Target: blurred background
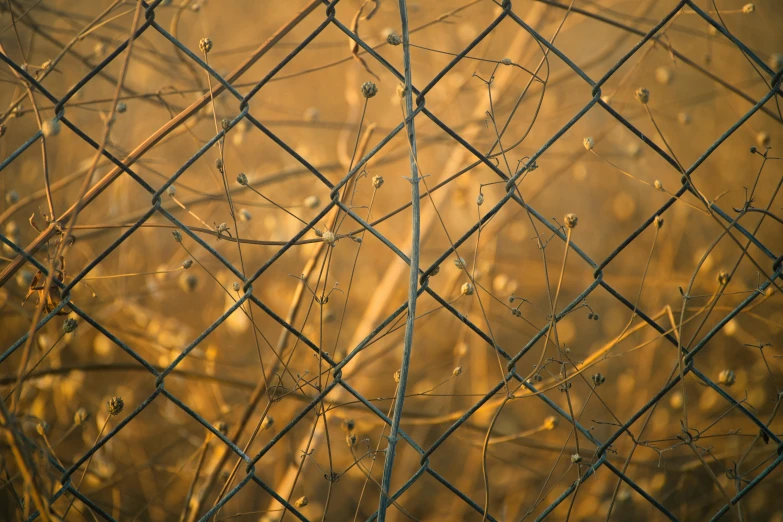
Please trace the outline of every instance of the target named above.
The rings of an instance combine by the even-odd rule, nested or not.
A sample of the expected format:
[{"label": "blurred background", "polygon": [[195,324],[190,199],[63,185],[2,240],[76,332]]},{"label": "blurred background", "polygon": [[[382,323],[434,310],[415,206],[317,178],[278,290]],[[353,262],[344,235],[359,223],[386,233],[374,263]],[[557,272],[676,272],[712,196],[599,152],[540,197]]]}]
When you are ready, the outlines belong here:
[{"label": "blurred background", "polygon": [[[407,256],[411,254],[411,169],[406,131],[385,138],[404,121],[404,90],[391,70],[346,35],[353,33],[398,71],[404,71],[401,17],[397,1],[340,0],[330,22],[300,51],[298,47],[326,21],[326,4],[296,0],[285,2],[174,0],[157,4],[153,22],[127,48],[116,50],[145,21],[144,8],[131,1],[9,0],[0,4],[0,122],[0,218],[4,243],[0,259],[0,388],[4,399],[0,518],[26,521],[42,498],[55,520],[201,520],[227,520],[296,520],[283,498],[308,520],[367,520],[378,508],[390,427],[368,405],[391,417],[403,354],[409,265],[355,218],[330,206],[330,190],[368,153],[373,153],[339,193],[344,205]],[[514,1],[511,11],[558,51],[554,53],[510,17],[491,0],[408,1],[412,84],[421,91],[462,51],[471,48],[425,94],[425,107],[451,134],[422,112],[414,118],[421,194],[420,268],[440,267],[418,299],[401,428],[429,458],[400,438],[392,470],[391,493],[418,476],[388,508],[387,520],[484,520],[484,508],[492,520],[668,520],[652,499],[678,520],[783,520],[779,441],[783,351],[779,258],[783,246],[780,96],[770,95],[772,72],[783,69],[783,7],[776,1],[694,1],[723,28],[720,32],[690,7],[671,1]],[[11,243],[28,251],[66,285],[91,264],[69,293],[72,309],[34,264],[19,257]],[[247,479],[247,468],[216,432],[257,460],[253,473],[270,491]],[[246,119],[237,98],[204,68],[206,63],[243,97],[265,80],[250,100]],[[350,355],[341,377],[366,403],[335,382],[329,364]],[[187,230],[157,210],[142,183],[162,192],[159,205]],[[697,351],[685,379],[679,348]],[[61,490],[64,469],[72,484],[90,503]],[[515,175],[517,200],[504,202],[506,179]],[[619,63],[666,16],[655,37]],[[160,392],[154,375],[176,362]],[[259,273],[247,301],[241,279]],[[99,146],[138,176],[120,172]],[[508,380],[506,355],[515,358],[516,378]],[[595,104],[592,84],[608,74]],[[10,61],[50,92],[44,96]],[[59,116],[52,101],[69,95]],[[695,190],[682,191],[685,168]]]}]

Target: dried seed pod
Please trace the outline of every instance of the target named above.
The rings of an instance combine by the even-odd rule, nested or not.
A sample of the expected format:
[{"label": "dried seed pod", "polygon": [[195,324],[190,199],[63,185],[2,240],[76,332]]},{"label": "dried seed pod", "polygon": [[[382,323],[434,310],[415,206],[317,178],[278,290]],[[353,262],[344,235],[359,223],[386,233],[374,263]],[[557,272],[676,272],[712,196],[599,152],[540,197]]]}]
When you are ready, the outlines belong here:
[{"label": "dried seed pod", "polygon": [[172,230],[172,236],[176,242],[182,243],[182,236],[180,232],[178,230],[174,230],[173,232]]},{"label": "dried seed pod", "polygon": [[221,127],[224,131],[228,131],[230,124],[230,120],[227,118],[223,118],[221,121]]},{"label": "dried seed pod", "polygon": [[331,231],[328,230],[323,232],[322,237],[323,241],[327,243],[331,246],[334,246],[336,241],[336,235]]},{"label": "dried seed pod", "polygon": [[484,197],[483,193],[479,193],[479,194],[476,201],[477,206],[481,206],[482,205],[484,201]]},{"label": "dried seed pod", "polygon": [[650,93],[648,89],[641,87],[635,91],[634,95],[637,100],[641,103],[646,105],[649,101]]},{"label": "dried seed pod", "polygon": [[192,259],[188,259],[183,262],[182,267],[187,270],[188,269],[192,266],[193,262],[193,260]]},{"label": "dried seed pod", "polygon": [[723,286],[727,285],[730,279],[730,275],[726,272],[721,270],[717,276],[717,280],[720,285]]},{"label": "dried seed pod", "polygon": [[261,430],[264,431],[270,429],[271,429],[275,422],[273,417],[269,415],[267,415],[264,419],[261,424]]},{"label": "dried seed pod", "polygon": [[656,179],[654,182],[654,186],[656,190],[663,192],[665,190],[661,181]]},{"label": "dried seed pod", "polygon": [[213,44],[210,38],[204,37],[206,38],[202,38],[199,42],[199,48],[203,54],[208,54],[211,50],[213,46]]},{"label": "dried seed pod", "polygon": [[369,99],[373,97],[377,94],[378,90],[377,85],[373,82],[369,81],[362,84],[361,88],[361,92],[363,96],[367,99]]},{"label": "dried seed pod", "polygon": [[307,506],[309,502],[308,498],[305,496],[303,496],[296,500],[294,504],[296,508]]},{"label": "dried seed pod", "polygon": [[592,375],[591,379],[595,387],[602,385],[605,381],[606,380],[604,376],[600,373],[595,373],[597,374]]},{"label": "dried seed pod", "polygon": [[503,65],[509,66],[513,65],[513,61],[509,58],[505,57],[507,58],[504,58],[499,62]]},{"label": "dried seed pod", "polygon": [[173,197],[176,195],[176,189],[174,185],[170,185],[167,189],[166,191],[168,196]]},{"label": "dried seed pod", "polygon": [[469,296],[473,294],[475,290],[474,286],[471,282],[467,282],[462,285],[461,290],[461,294]]},{"label": "dried seed pod", "polygon": [[119,102],[116,107],[116,112],[121,114],[126,112],[127,108],[127,105],[123,102]]},{"label": "dried seed pod", "polygon": [[78,323],[75,319],[68,317],[70,318],[66,318],[63,324],[63,331],[67,334],[71,333],[77,329]]},{"label": "dried seed pod", "polygon": [[394,374],[394,379],[395,383],[399,383],[400,381],[401,374],[401,370],[396,370]]},{"label": "dried seed pod", "polygon": [[372,178],[372,182],[373,186],[375,189],[379,189],[384,183],[384,179],[381,175],[377,175]]},{"label": "dried seed pod", "polygon": [[461,375],[461,374],[463,370],[462,366],[456,366],[458,367],[454,368],[453,373],[452,371],[453,376],[457,377],[457,376]]},{"label": "dried seed pod", "polygon": [[458,256],[454,261],[453,261],[456,268],[460,269],[464,269],[466,265],[464,259]]},{"label": "dried seed pod", "polygon": [[663,225],[664,223],[664,219],[660,216],[655,216],[654,220],[654,224],[656,228],[660,229]]},{"label": "dried seed pod", "polygon": [[578,223],[578,217],[573,213],[569,213],[564,216],[564,222],[567,228],[572,229],[576,227]]},{"label": "dried seed pod", "polygon": [[240,288],[240,284],[237,282],[233,282],[232,287],[235,292],[239,292]]},{"label": "dried seed pod", "polygon": [[577,453],[571,455],[570,459],[572,463],[578,463],[582,461],[582,456]]},{"label": "dried seed pod", "polygon": [[742,13],[745,14],[751,14],[755,12],[755,5],[752,3],[746,3],[742,8]]},{"label": "dried seed pod", "polygon": [[719,373],[719,377],[718,379],[720,384],[727,386],[733,385],[736,381],[736,375],[732,370],[728,369],[724,369]]},{"label": "dried seed pod", "polygon": [[386,40],[389,45],[396,46],[401,45],[402,41],[399,35],[398,35],[394,32],[390,32],[387,36]]},{"label": "dried seed pod", "polygon": [[83,424],[89,417],[89,413],[87,412],[85,408],[81,407],[76,410],[73,418],[74,424],[78,426]]},{"label": "dried seed pod", "polygon": [[244,186],[248,185],[248,178],[246,174],[242,172],[240,172],[237,176],[237,181],[240,185]]},{"label": "dried seed pod", "polygon": [[114,416],[119,415],[122,411],[124,407],[124,402],[122,398],[118,396],[113,396],[107,403],[107,410],[110,416]]},{"label": "dried seed pod", "polygon": [[594,147],[594,140],[593,138],[588,136],[583,139],[583,144],[586,150],[591,151]]}]

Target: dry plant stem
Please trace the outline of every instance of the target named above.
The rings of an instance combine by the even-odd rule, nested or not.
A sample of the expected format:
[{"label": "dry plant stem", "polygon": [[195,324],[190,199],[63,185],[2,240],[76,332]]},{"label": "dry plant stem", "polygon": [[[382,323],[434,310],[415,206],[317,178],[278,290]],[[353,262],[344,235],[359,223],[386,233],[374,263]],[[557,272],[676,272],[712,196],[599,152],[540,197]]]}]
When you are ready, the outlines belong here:
[{"label": "dry plant stem", "polygon": [[180,522],[184,522],[186,516],[190,507],[190,501],[199,478],[201,470],[202,469],[210,446],[209,442],[212,434],[207,434],[206,438],[200,453],[195,473],[186,494],[184,504],[179,519]]},{"label": "dry plant stem", "polygon": [[[41,140],[42,166],[44,177],[44,191],[46,196],[49,213],[48,217],[48,221],[56,221],[56,216],[52,196],[52,192],[50,184],[47,149],[46,144],[46,137],[42,135]],[[43,122],[41,118],[39,108],[33,92],[28,82],[23,79],[15,70],[11,69],[14,75],[24,86],[31,103],[39,130],[42,128]],[[7,54],[1,43],[0,45],[0,53]]]},{"label": "dry plant stem", "polygon": [[[212,97],[220,94],[226,89],[222,83],[208,93],[204,95],[179,114],[164,125],[133,150],[123,161],[124,165],[130,167],[155,145],[204,107]],[[320,0],[312,0],[288,22],[282,26],[247,59],[236,69],[225,78],[229,83],[240,77],[270,50],[302,20],[317,7],[321,4]],[[116,166],[100,180],[86,193],[79,206],[88,204],[96,198],[122,174],[123,170]],[[24,249],[29,255],[33,254],[55,235],[57,230],[54,225],[50,225]],[[0,274],[0,286],[4,285],[25,262],[24,255],[17,255],[12,263],[5,267]],[[78,207],[74,205],[61,214],[59,221],[61,225],[66,224],[73,216]]]},{"label": "dry plant stem", "polygon": [[[85,177],[76,204],[70,208],[74,209],[72,219],[69,219],[61,240],[51,261],[42,294],[32,320],[30,329],[22,353],[22,362],[19,367],[19,374],[20,379],[17,383],[17,392],[14,397],[12,409],[18,408],[23,384],[21,377],[25,371],[33,338],[44,307],[48,301],[57,262],[64,253],[67,243],[67,238],[71,235],[73,226],[80,210],[83,208],[84,200],[89,184],[98,162],[107,143],[114,119],[116,108],[116,101],[108,116],[99,148]],[[133,47],[135,32],[139,24],[142,4],[139,0],[137,4],[125,57],[118,82],[114,93],[115,99],[119,96],[128,68]],[[47,229],[61,230],[62,224],[58,223],[51,223]]]},{"label": "dry plant stem", "polygon": [[[92,458],[95,453],[93,453],[88,459],[83,470],[80,478],[76,486],[76,490],[79,490],[84,479],[91,464]],[[93,444],[94,447],[100,440],[112,416],[112,415],[108,413],[97,436]],[[67,515],[76,498],[75,495],[70,501],[64,512],[63,516],[63,520],[67,520]],[[91,513],[93,511],[90,509]]]},{"label": "dry plant stem", "polygon": [[43,496],[36,482],[36,477],[35,466],[27,451],[21,447],[26,444],[19,428],[14,418],[6,408],[4,403],[0,400],[0,431],[4,431],[6,440],[10,448],[20,472],[27,486],[26,491],[26,495],[32,496],[32,501],[38,512],[41,519],[47,522],[51,521],[49,510],[49,505],[45,493]]},{"label": "dry plant stem", "polygon": [[399,392],[393,408],[392,420],[385,457],[378,512],[378,522],[385,522],[393,466],[398,438],[413,342],[415,314],[417,299],[421,230],[419,196],[419,177],[416,158],[417,154],[416,134],[413,116],[412,75],[409,41],[408,13],[406,0],[398,0],[401,23],[405,85],[405,99],[407,138],[410,149],[410,156],[412,215],[411,251],[408,287],[408,298],[407,315],[399,382]]}]

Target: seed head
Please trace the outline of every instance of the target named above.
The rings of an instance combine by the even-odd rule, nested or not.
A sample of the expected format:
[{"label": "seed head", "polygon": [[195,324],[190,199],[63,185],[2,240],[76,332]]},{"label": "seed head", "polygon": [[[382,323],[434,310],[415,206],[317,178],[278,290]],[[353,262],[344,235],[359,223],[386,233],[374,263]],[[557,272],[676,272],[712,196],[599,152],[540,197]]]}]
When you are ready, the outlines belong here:
[{"label": "seed head", "polygon": [[553,416],[549,416],[547,417],[546,417],[543,424],[543,428],[546,430],[552,430],[557,426],[558,422],[559,422],[557,417]]},{"label": "seed head", "polygon": [[401,374],[401,370],[396,370],[394,374],[394,379],[395,383],[399,383],[400,382]]},{"label": "seed head", "polygon": [[598,321],[600,317],[598,313],[593,313],[593,320]]},{"label": "seed head", "polygon": [[271,415],[267,415],[264,419],[261,424],[261,429],[262,431],[270,429],[274,424],[274,419]]},{"label": "seed head", "polygon": [[331,246],[335,246],[334,245],[336,241],[336,236],[332,231],[326,230],[328,231],[323,232],[322,237],[323,241],[327,243]]},{"label": "seed head", "polygon": [[354,420],[349,418],[350,419],[343,419],[341,423],[341,426],[344,431],[348,432],[352,432],[355,428],[355,422]]},{"label": "seed head", "polygon": [[577,453],[571,455],[570,459],[572,463],[578,463],[582,461],[582,456]]},{"label": "seed head", "polygon": [[347,433],[345,438],[347,446],[350,448],[354,447],[357,441],[357,436],[353,433]]},{"label": "seed head", "polygon": [[510,58],[506,57],[501,60],[500,63],[506,66],[510,66],[513,65],[513,62]]},{"label": "seed head", "polygon": [[654,220],[654,224],[657,229],[659,229],[663,226],[664,222],[664,220],[661,216],[657,215],[659,216],[655,216]]},{"label": "seed head", "polygon": [[474,286],[471,282],[467,282],[462,285],[461,290],[461,294],[469,296],[473,294],[475,290]]},{"label": "seed head", "polygon": [[592,375],[591,379],[595,387],[597,387],[601,385],[605,382],[605,378],[601,373],[597,373],[593,375]]},{"label": "seed head", "polygon": [[17,203],[20,199],[19,194],[16,190],[12,189],[6,193],[6,197],[5,198],[7,203],[12,205],[13,204]]},{"label": "seed head", "polygon": [[464,269],[466,265],[465,264],[465,260],[462,258],[458,256],[455,260],[454,258],[454,264],[456,268],[460,269]]},{"label": "seed head", "polygon": [[237,282],[233,282],[232,287],[235,292],[239,292],[240,288],[240,284]]},{"label": "seed head", "polygon": [[594,140],[593,138],[588,136],[583,139],[583,144],[585,148],[585,149],[589,151],[593,149],[594,145]]},{"label": "seed head", "polygon": [[224,131],[228,131],[230,124],[230,120],[227,118],[223,118],[221,121],[221,127]]},{"label": "seed head", "polygon": [[401,84],[398,84],[396,88],[396,92],[399,98],[403,98],[404,97],[406,93],[406,89],[405,85]]},{"label": "seed head", "polygon": [[123,102],[119,102],[116,107],[116,112],[119,113],[125,113],[127,109],[127,105]]},{"label": "seed head", "polygon": [[41,129],[44,136],[48,138],[55,136],[60,133],[61,126],[60,121],[55,119],[51,119],[46,121],[42,123]]},{"label": "seed head", "polygon": [[454,368],[453,373],[452,371],[453,376],[457,377],[457,376],[461,375],[461,374],[463,370],[462,366],[457,366],[459,367]]},{"label": "seed head", "polygon": [[719,383],[726,386],[730,386],[734,384],[736,380],[735,374],[732,370],[728,369],[723,369],[719,374]]},{"label": "seed head", "polygon": [[361,88],[361,92],[363,96],[367,99],[374,97],[378,93],[378,89],[375,83],[369,81],[362,84]]},{"label": "seed head", "polygon": [[237,176],[237,181],[240,185],[244,186],[248,185],[248,179],[246,174],[242,172],[240,172]]},{"label": "seed head", "polygon": [[723,286],[727,285],[730,279],[730,275],[726,272],[721,270],[717,276],[717,280],[721,286]]},{"label": "seed head", "polygon": [[564,222],[567,228],[572,229],[576,227],[578,223],[578,217],[575,215],[577,214],[569,213],[564,216]]},{"label": "seed head", "polygon": [[215,161],[215,165],[217,170],[222,173],[223,173],[224,165],[224,163],[222,159],[221,158],[217,158]]},{"label": "seed head", "polygon": [[320,201],[318,197],[314,195],[312,195],[305,198],[304,203],[304,204],[307,208],[314,209],[318,207],[320,203]]},{"label": "seed head", "polygon": [[167,189],[166,191],[168,196],[173,197],[176,195],[176,189],[174,185],[170,185]]},{"label": "seed head", "polygon": [[240,208],[238,212],[239,217],[240,221],[245,222],[249,222],[252,218],[252,214],[247,209],[243,208]]},{"label": "seed head", "polygon": [[745,14],[751,14],[755,12],[755,5],[752,3],[746,3],[742,8],[742,13]]},{"label": "seed head", "polygon": [[66,318],[63,324],[63,329],[66,334],[72,333],[77,328],[78,324],[78,323],[75,319],[68,317],[70,318]]},{"label": "seed head", "polygon": [[124,407],[124,402],[122,398],[118,396],[113,396],[107,403],[107,410],[110,415],[113,416],[119,415],[122,411]]},{"label": "seed head", "polygon": [[181,243],[182,241],[182,237],[181,233],[177,230],[173,230],[175,231],[172,231],[172,236],[176,242]]},{"label": "seed head", "polygon": [[213,46],[213,44],[210,38],[204,37],[206,38],[202,38],[199,42],[199,48],[203,54],[208,54],[211,50]]},{"label": "seed head", "polygon": [[299,508],[299,507],[303,507],[308,505],[309,501],[307,497],[303,496],[301,497],[295,501],[294,505]]},{"label": "seed head", "polygon": [[44,436],[45,436],[47,432],[48,432],[50,427],[49,424],[42,420],[36,423],[36,430],[39,435]]},{"label": "seed head", "polygon": [[89,417],[89,413],[87,412],[85,408],[81,407],[76,410],[73,418],[74,424],[78,426],[83,424]]},{"label": "seed head", "polygon": [[183,262],[182,267],[187,270],[188,269],[192,266],[193,262],[193,260],[192,259],[188,259]]},{"label": "seed head", "polygon": [[634,95],[637,100],[641,103],[646,105],[649,101],[650,93],[648,89],[641,87],[636,90]]},{"label": "seed head", "polygon": [[476,201],[477,206],[481,206],[482,205],[484,201],[484,197],[483,193],[479,193],[479,194]]},{"label": "seed head", "polygon": [[384,179],[381,175],[377,175],[372,178],[372,182],[373,186],[375,189],[379,189],[384,183]]},{"label": "seed head", "polygon": [[399,35],[398,35],[394,32],[390,32],[387,36],[386,40],[389,45],[396,46],[401,45],[402,41]]},{"label": "seed head", "polygon": [[761,148],[767,148],[770,144],[770,135],[765,131],[761,131],[756,134],[756,141],[757,145]]},{"label": "seed head", "polygon": [[664,192],[664,188],[662,183],[661,181],[656,179],[654,182],[654,186],[656,190],[663,192]]}]

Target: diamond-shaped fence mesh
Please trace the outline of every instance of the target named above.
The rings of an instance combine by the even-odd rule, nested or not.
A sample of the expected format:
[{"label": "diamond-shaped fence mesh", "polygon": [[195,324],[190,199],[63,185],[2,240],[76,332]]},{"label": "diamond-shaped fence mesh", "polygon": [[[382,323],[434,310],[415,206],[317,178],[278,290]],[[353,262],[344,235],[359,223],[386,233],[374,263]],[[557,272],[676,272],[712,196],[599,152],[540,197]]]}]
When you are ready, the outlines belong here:
[{"label": "diamond-shaped fence mesh", "polygon": [[774,2],[730,6],[713,2],[436,2],[317,0],[306,2],[71,2],[11,0],[2,4],[2,129],[0,179],[3,193],[0,279],[2,518],[10,520],[720,520],[768,520],[780,513],[781,396],[781,165],[773,147],[781,138],[782,9]]}]

